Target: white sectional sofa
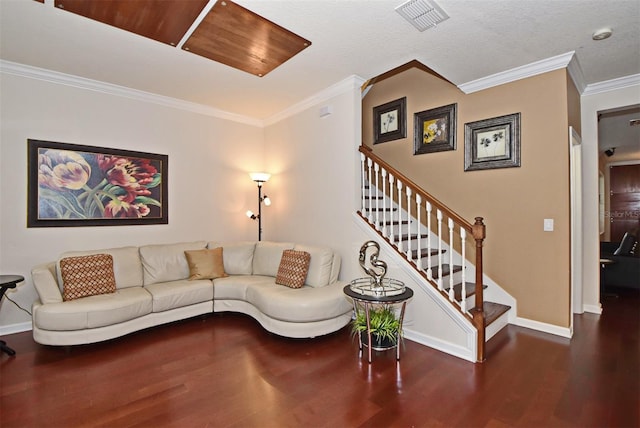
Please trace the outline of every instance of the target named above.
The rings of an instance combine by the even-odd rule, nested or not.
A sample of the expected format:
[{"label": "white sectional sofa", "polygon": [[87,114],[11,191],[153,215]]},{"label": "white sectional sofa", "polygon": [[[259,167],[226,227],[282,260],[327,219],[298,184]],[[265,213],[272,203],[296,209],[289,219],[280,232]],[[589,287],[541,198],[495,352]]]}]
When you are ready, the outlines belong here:
[{"label": "white sectional sofa", "polygon": [[[58,261],[36,266],[32,271],[32,280],[40,299],[33,303],[33,337],[36,342],[48,345],[70,345],[91,343],[110,339],[153,326],[212,312],[240,312],[252,316],[267,330],[279,335],[295,338],[308,338],[335,332],[350,322],[353,308],[343,293],[344,282],[338,281],[341,257],[328,248],[278,242],[250,242],[222,243],[198,241],[194,242],[119,248],[63,253]],[[71,257],[86,256],[106,253],[112,261],[115,290],[111,292],[65,300],[60,262]],[[284,250],[304,251],[311,256],[304,286],[295,289],[275,283]],[[221,248],[225,276],[212,279],[190,279],[190,268],[185,251]]]}]

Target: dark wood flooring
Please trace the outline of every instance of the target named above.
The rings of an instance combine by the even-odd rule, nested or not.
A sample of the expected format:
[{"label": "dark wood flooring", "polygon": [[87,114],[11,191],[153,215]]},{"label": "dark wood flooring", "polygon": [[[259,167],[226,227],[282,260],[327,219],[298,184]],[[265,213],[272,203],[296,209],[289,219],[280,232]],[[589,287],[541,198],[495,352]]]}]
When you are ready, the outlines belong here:
[{"label": "dark wood flooring", "polygon": [[537,427],[638,427],[640,423],[640,301],[638,293],[621,291],[619,298],[605,298],[603,315],[587,314],[576,316],[573,341],[510,325],[487,344],[488,358],[484,364],[472,364],[406,340],[398,365],[392,352],[377,353],[371,366],[360,356],[347,328],[334,334],[312,340],[291,340],[268,334],[253,319],[237,314],[218,314],[161,326],[104,343],[66,348],[36,345],[28,332],[3,337],[17,352],[17,357],[0,356],[0,427],[283,427],[425,427],[429,426],[494,427],[518,426]]}]

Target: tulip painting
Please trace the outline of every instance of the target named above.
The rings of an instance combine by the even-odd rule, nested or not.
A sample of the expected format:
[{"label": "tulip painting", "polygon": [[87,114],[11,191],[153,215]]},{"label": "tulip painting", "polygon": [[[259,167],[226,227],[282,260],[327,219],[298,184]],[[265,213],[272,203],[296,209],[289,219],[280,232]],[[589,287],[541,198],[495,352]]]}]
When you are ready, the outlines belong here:
[{"label": "tulip painting", "polygon": [[166,182],[167,156],[153,154],[29,140],[30,181],[29,226],[37,226],[36,222],[44,222],[48,225],[102,225],[123,224],[166,223]]}]

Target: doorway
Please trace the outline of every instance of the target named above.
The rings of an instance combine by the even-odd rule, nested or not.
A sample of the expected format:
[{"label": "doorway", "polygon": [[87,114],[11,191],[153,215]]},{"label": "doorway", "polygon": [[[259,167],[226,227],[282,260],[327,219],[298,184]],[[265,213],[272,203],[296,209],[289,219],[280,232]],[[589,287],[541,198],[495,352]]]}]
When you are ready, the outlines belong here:
[{"label": "doorway", "polygon": [[635,164],[610,164],[609,169],[609,218],[610,236],[609,240],[612,242],[620,242],[626,232],[635,232],[640,225],[640,163]]}]

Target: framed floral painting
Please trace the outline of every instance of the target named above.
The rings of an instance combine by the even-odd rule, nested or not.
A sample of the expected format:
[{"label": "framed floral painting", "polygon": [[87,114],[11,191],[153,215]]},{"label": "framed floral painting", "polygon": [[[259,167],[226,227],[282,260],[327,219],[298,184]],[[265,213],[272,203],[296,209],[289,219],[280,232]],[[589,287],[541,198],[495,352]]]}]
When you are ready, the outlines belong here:
[{"label": "framed floral painting", "polygon": [[398,99],[373,108],[374,139],[373,144],[377,144],[399,139],[406,138],[406,97]]},{"label": "framed floral painting", "polygon": [[28,139],[28,198],[27,227],[140,225],[149,224],[168,224],[168,218],[168,156],[164,155]]},{"label": "framed floral painting", "polygon": [[457,104],[453,104],[419,112],[414,114],[414,155],[436,152],[454,150],[456,149],[456,126]]},{"label": "framed floral painting", "polygon": [[465,124],[465,171],[515,167],[520,167],[520,113],[507,115]]}]

